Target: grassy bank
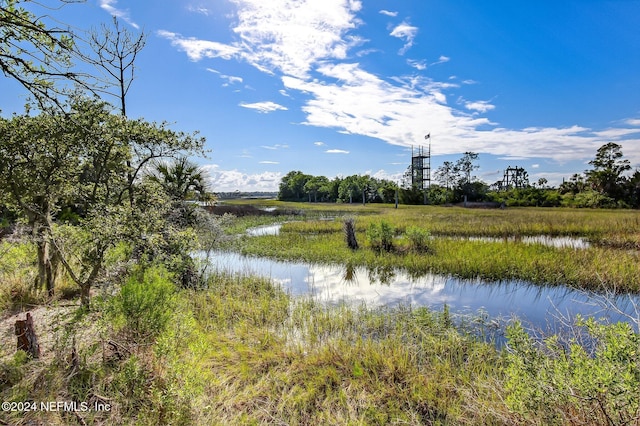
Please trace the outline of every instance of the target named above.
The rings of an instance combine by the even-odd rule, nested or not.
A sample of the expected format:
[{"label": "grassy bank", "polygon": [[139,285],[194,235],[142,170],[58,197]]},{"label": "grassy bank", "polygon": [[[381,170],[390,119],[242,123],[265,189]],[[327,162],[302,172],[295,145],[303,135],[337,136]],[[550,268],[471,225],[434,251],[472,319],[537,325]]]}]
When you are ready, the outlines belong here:
[{"label": "grassy bank", "polygon": [[[129,278],[119,293],[96,304],[92,313],[71,312],[63,330],[54,331],[56,345],[38,361],[29,360],[23,353],[10,354],[3,351],[0,361],[0,398],[4,401],[84,401],[110,404],[107,412],[1,412],[0,420],[8,424],[93,424],[136,425],[319,424],[450,424],[473,425],[498,424],[600,424],[615,413],[620,424],[632,418],[640,407],[637,335],[623,326],[601,326],[596,323],[576,324],[576,341],[563,347],[561,337],[549,337],[544,349],[530,339],[517,323],[508,329],[510,349],[501,351],[476,337],[483,324],[467,320],[474,328],[460,327],[448,313],[405,307],[387,309],[341,306],[328,307],[309,300],[293,299],[268,281],[246,276],[213,275],[206,290],[176,290],[161,267]],[[78,358],[69,357],[75,335]]]},{"label": "grassy bank", "polygon": [[[397,209],[387,206],[352,207],[351,215],[356,217],[356,236],[363,249],[354,251],[349,250],[344,242],[341,217],[331,220],[312,220],[287,222],[283,225],[279,235],[244,238],[235,248],[246,254],[318,262],[338,262],[356,265],[400,267],[417,274],[427,272],[445,273],[467,278],[479,277],[491,280],[524,280],[540,284],[565,284],[578,288],[593,290],[613,290],[619,292],[636,292],[640,290],[639,251],[627,249],[635,246],[640,234],[639,216],[637,212],[621,211],[599,211],[544,209],[472,210],[453,208],[414,206]],[[565,236],[585,238],[593,243],[586,249],[561,248],[524,243],[516,238],[526,236]],[[370,249],[367,232],[370,227],[385,221],[394,231],[394,250],[383,252]],[[423,230],[433,237],[428,242],[428,250],[417,252],[410,250],[406,234],[411,228]],[[468,240],[467,237],[516,237],[515,240],[495,241]],[[331,211],[328,205],[320,207],[325,214]],[[359,207],[366,215],[358,215]]]}]

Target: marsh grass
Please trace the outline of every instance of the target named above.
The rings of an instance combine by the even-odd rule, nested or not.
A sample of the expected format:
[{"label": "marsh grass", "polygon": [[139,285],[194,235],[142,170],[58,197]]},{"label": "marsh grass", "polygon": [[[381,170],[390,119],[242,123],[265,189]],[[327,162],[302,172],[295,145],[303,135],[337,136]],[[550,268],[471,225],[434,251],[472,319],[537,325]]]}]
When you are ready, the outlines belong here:
[{"label": "marsh grass", "polygon": [[572,249],[551,247],[540,244],[528,244],[516,241],[498,242],[474,241],[446,238],[435,238],[429,241],[429,251],[425,253],[398,250],[387,252],[368,249],[353,251],[346,249],[340,234],[303,235],[295,233],[281,232],[279,236],[262,236],[245,240],[242,249],[244,254],[288,260],[294,259],[317,263],[345,263],[370,267],[393,267],[402,268],[413,274],[420,274],[428,272],[450,274],[463,278],[481,278],[489,280],[522,280],[538,284],[555,285],[565,284],[573,287],[599,291],[609,289],[618,292],[630,291],[635,292],[640,291],[640,269],[638,265],[638,254],[594,246],[586,249]]},{"label": "marsh grass", "polygon": [[[516,325],[511,329],[506,349],[499,350],[487,336],[489,324],[486,316],[456,317],[449,312],[410,307],[374,308],[363,305],[327,305],[308,298],[294,298],[266,279],[213,272],[204,288],[169,291],[172,303],[141,344],[135,333],[119,333],[126,318],[113,319],[105,310],[115,296],[104,294],[104,301],[95,300],[92,312],[78,311],[77,321],[65,326],[53,359],[29,360],[21,352],[0,361],[0,400],[5,401],[103,401],[113,405],[110,412],[72,413],[62,412],[0,413],[0,424],[218,425],[239,424],[447,424],[474,425],[632,423],[637,420],[638,335],[626,325],[601,326],[590,321],[576,326],[589,328],[597,343],[594,353],[578,339],[563,347],[554,335],[541,342],[526,337]],[[533,282],[572,283],[577,286],[597,285],[592,275],[609,286],[625,283],[624,290],[638,284],[637,254],[609,248],[561,249],[535,244],[460,240],[459,236],[486,234],[574,235],[589,238],[631,238],[638,229],[637,218],[615,212],[570,211],[578,214],[575,224],[560,210],[511,210],[512,222],[501,212],[468,212],[460,209],[339,206],[342,211],[358,215],[356,232],[363,242],[367,227],[384,219],[397,230],[393,245],[410,247],[412,239],[407,234],[412,226],[441,237],[428,239],[429,251],[405,250],[377,253],[367,245],[353,252],[345,246],[339,218],[334,221],[319,220],[335,212],[335,206],[317,206],[311,222],[286,223],[279,236],[240,237],[246,252],[273,257],[365,265],[381,274],[398,266],[411,271],[433,270],[461,275],[522,279],[527,276]],[[31,270],[21,248],[11,256],[0,256],[0,262],[19,261],[11,271],[19,277]],[[83,337],[75,364],[69,357],[73,338],[97,325],[101,332]],[[107,355],[104,344],[115,341],[121,350]],[[153,306],[133,303],[144,310]],[[250,227],[246,221],[236,229]]]},{"label": "marsh grass", "polygon": [[[566,284],[573,287],[598,291],[605,290],[640,292],[639,252],[614,248],[622,244],[595,244],[583,249],[526,243],[516,239],[505,239],[501,241],[468,240],[460,237],[472,237],[575,236],[597,242],[610,241],[632,241],[640,232],[637,212],[540,209],[511,209],[504,211],[474,211],[455,208],[425,207],[413,207],[395,210],[378,206],[377,214],[371,214],[375,209],[369,207],[367,215],[359,216],[356,222],[356,235],[364,241],[369,229],[377,229],[383,221],[394,229],[396,238],[392,240],[395,250],[378,250],[382,245],[382,239],[369,239],[363,250],[353,251],[345,250],[341,235],[341,224],[337,219],[333,221],[312,220],[284,223],[278,235],[244,239],[238,249],[247,254],[289,260],[346,263],[371,267],[399,267],[416,274],[428,272],[450,274],[464,278],[481,278],[489,280],[519,280],[548,285]],[[416,244],[421,245],[428,240],[428,250],[415,250]]]},{"label": "marsh grass", "polygon": [[[111,411],[82,413],[34,412],[20,418],[16,413],[0,413],[0,420],[8,424],[112,424],[116,425],[269,424],[540,424],[540,418],[560,425],[565,418],[577,424],[586,424],[594,419],[607,420],[597,409],[600,401],[610,414],[623,407],[627,421],[632,414],[637,397],[616,397],[617,388],[636,385],[637,363],[627,364],[626,359],[637,361],[637,336],[626,326],[609,327],[588,323],[603,339],[597,356],[606,357],[606,370],[576,347],[572,348],[584,364],[618,387],[601,394],[570,356],[550,356],[525,335],[512,332],[509,351],[497,349],[491,340],[485,342],[487,319],[483,316],[455,317],[446,309],[439,311],[408,306],[373,308],[363,305],[327,305],[310,298],[294,298],[266,279],[249,276],[215,273],[209,276],[206,290],[175,290],[170,319],[154,330],[155,338],[141,345],[137,340],[118,342],[128,350],[106,359],[98,339],[124,338],[101,308],[113,302],[95,303],[93,314],[79,313],[77,326],[84,327],[97,316],[102,332],[78,348],[78,364],[69,364],[69,339],[77,330],[65,329],[67,338],[60,340],[59,353],[50,363],[30,361],[19,353],[0,362],[0,397],[3,401],[48,400],[106,401],[112,405]],[[566,392],[555,377],[570,377],[580,397],[597,398],[586,405]],[[626,373],[620,380],[606,374],[608,370]],[[565,393],[539,393],[554,386]],[[539,374],[538,365],[547,368],[549,374]]]},{"label": "marsh grass", "polygon": [[207,333],[208,347],[203,359],[215,379],[205,387],[213,411],[209,414],[220,424],[256,423],[309,424],[374,424],[397,423],[426,424],[434,422],[480,424],[495,417],[488,409],[478,414],[477,407],[488,405],[505,414],[493,381],[498,374],[501,357],[492,345],[457,332],[450,318],[443,314],[425,309],[413,310],[407,307],[375,310],[365,306],[353,307],[345,305],[327,306],[310,299],[291,299],[284,293],[264,280],[248,277],[213,276],[209,291],[191,294],[189,298],[198,323]]}]

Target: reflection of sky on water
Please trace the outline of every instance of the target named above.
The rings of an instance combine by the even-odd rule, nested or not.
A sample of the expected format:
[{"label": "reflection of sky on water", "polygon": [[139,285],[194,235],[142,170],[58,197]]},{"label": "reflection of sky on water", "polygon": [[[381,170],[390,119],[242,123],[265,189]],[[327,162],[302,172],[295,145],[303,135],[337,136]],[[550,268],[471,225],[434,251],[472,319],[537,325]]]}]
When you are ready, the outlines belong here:
[{"label": "reflection of sky on water", "polygon": [[[596,302],[585,293],[564,287],[543,287],[521,282],[488,282],[480,280],[464,280],[449,276],[428,274],[413,278],[400,270],[390,269],[371,269],[341,265],[314,265],[295,262],[286,262],[254,257],[246,257],[235,253],[217,252],[211,258],[211,265],[216,269],[233,273],[237,272],[268,277],[295,296],[312,295],[318,300],[329,304],[344,302],[374,306],[405,304],[430,307],[439,309],[446,303],[453,312],[477,313],[480,309],[492,317],[510,317],[514,315],[539,327],[553,327],[558,317],[572,317],[579,313],[585,316],[607,317],[614,321],[623,320],[622,316],[605,311],[602,304]],[[617,302],[618,308],[637,317],[630,299],[621,297]]]},{"label": "reflection of sky on water", "polygon": [[268,225],[255,227],[247,229],[247,235],[254,236],[277,235],[282,225],[280,224],[275,224],[273,225]]}]

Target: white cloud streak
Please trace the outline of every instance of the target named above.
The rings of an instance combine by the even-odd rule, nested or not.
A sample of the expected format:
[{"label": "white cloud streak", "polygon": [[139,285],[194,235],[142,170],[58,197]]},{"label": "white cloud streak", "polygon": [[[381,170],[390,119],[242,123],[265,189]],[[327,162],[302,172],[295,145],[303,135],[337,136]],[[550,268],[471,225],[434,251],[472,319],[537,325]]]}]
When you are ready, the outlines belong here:
[{"label": "white cloud streak", "polygon": [[128,10],[118,9],[116,6],[118,0],[99,0],[99,6],[104,10],[113,16],[114,16],[123,20],[134,28],[139,29],[139,25],[134,22],[131,18]]},{"label": "white cloud streak", "polygon": [[190,5],[186,7],[188,11],[204,15],[205,16],[209,16],[210,12],[206,7],[200,6],[196,6]]},{"label": "white cloud streak", "polygon": [[380,10],[379,13],[390,17],[396,17],[398,14],[398,12],[396,11]]},{"label": "white cloud streak", "polygon": [[468,110],[475,111],[482,113],[486,113],[488,111],[495,109],[495,106],[491,104],[487,101],[478,101],[470,102],[472,101],[467,101],[464,105]]},{"label": "white cloud streak", "polygon": [[226,59],[230,59],[239,53],[240,49],[233,46],[213,41],[209,41],[192,38],[186,38],[177,33],[163,30],[159,30],[156,35],[170,40],[171,45],[186,53],[190,60],[194,61],[198,61],[204,58],[213,58],[220,57]]},{"label": "white cloud streak", "polygon": [[330,150],[326,150],[325,153],[332,154],[349,154],[349,151],[345,150],[337,149],[328,149]]},{"label": "white cloud streak", "polygon": [[250,103],[240,103],[239,105],[244,108],[253,109],[261,113],[268,113],[273,112],[279,110],[287,110],[287,108],[283,106],[273,102],[269,101],[264,102]]},{"label": "white cloud streak", "polygon": [[271,72],[278,70],[287,75],[305,77],[311,68],[318,60],[333,59],[344,59],[350,45],[345,36],[346,31],[354,28],[359,24],[354,18],[355,13],[361,9],[361,1],[349,0],[327,0],[320,2],[316,0],[232,0],[238,7],[238,24],[233,30],[240,38],[244,48],[242,54],[244,59],[259,69]]},{"label": "white cloud streak", "polygon": [[[464,113],[446,104],[446,97],[443,92],[453,86],[419,77],[397,78],[394,84],[365,71],[357,63],[322,66],[318,71],[329,79],[338,79],[337,83],[316,80],[308,81],[285,76],[281,79],[287,89],[307,93],[309,97],[302,109],[306,114],[306,120],[303,124],[319,127],[333,128],[342,133],[363,135],[382,140],[394,145],[405,146],[420,144],[425,134],[431,132],[434,153],[441,155],[471,151],[509,157],[533,158],[546,157],[561,161],[589,158],[608,139],[620,140],[624,135],[638,134],[640,129],[611,129],[604,132],[596,132],[580,126],[527,128],[519,130],[501,128],[486,118]],[[635,141],[627,140],[623,146],[627,157],[640,159],[640,135]],[[491,105],[479,102],[471,108],[489,110]]]},{"label": "white cloud streak", "polygon": [[426,69],[427,68],[427,64],[425,60],[415,60],[407,59],[407,64],[414,68],[421,71]]},{"label": "white cloud streak", "polygon": [[410,48],[413,46],[413,43],[418,31],[418,28],[411,25],[405,21],[394,28],[390,34],[392,36],[404,40],[405,44],[402,49],[399,50],[399,54],[402,55]]},{"label": "white cloud streak", "polygon": [[285,149],[289,148],[289,145],[283,144],[274,144],[276,145],[268,146],[264,146],[266,145],[261,146],[261,148],[269,150],[274,150]]}]

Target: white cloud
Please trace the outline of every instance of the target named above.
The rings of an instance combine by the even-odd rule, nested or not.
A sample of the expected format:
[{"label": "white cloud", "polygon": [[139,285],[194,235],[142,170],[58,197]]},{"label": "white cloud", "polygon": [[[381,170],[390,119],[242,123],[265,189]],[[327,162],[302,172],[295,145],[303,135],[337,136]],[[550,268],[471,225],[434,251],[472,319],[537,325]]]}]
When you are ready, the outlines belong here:
[{"label": "white cloud", "polygon": [[314,142],[314,145],[319,146],[325,146],[325,143],[320,141],[316,141],[318,142]]},{"label": "white cloud", "polygon": [[221,170],[217,164],[202,166],[207,173],[214,192],[254,191],[276,192],[283,175],[280,172],[266,171],[259,173],[245,173],[236,169],[230,170]]},{"label": "white cloud", "polygon": [[424,70],[427,68],[427,64],[425,60],[419,60],[421,61],[408,59],[407,62],[410,66],[419,70]]},{"label": "white cloud", "polygon": [[197,6],[189,5],[187,8],[188,11],[201,14],[207,16],[209,16],[210,12],[206,7],[201,6]]},{"label": "white cloud", "polygon": [[200,40],[195,38],[187,38],[183,37],[179,34],[163,30],[158,30],[156,34],[171,41],[171,45],[186,53],[190,60],[195,61],[199,61],[205,57],[210,58],[214,58],[219,57],[229,59],[239,53],[240,49],[233,46],[213,41]]},{"label": "white cloud", "polygon": [[465,108],[472,111],[476,111],[481,113],[485,113],[488,111],[495,109],[495,106],[491,104],[487,101],[468,101],[464,103]]},{"label": "white cloud", "polygon": [[[361,23],[357,16],[363,4],[355,0],[231,0],[237,7],[236,22],[232,29],[237,39],[229,44],[186,37],[167,31],[157,32],[195,61],[208,57],[239,60],[244,61],[264,72],[279,76],[283,84],[282,95],[302,99],[302,111],[305,115],[304,125],[331,128],[341,133],[362,135],[400,146],[408,146],[424,143],[424,134],[431,131],[433,148],[438,155],[457,154],[467,151],[522,158],[540,158],[543,152],[547,157],[561,161],[591,158],[598,147],[610,140],[621,141],[626,158],[634,162],[640,161],[640,118],[626,119],[619,127],[598,131],[578,126],[509,129],[500,127],[481,115],[496,107],[487,101],[465,101],[455,107],[448,104],[448,91],[461,85],[477,84],[474,80],[439,82],[420,76],[389,76],[383,79],[369,72],[356,63],[347,63],[349,50],[366,42],[352,33]],[[391,35],[404,41],[403,53],[413,45],[418,29],[405,21],[391,29]],[[288,109],[274,102],[241,103],[262,113]],[[409,65],[419,70],[427,65],[425,61],[407,60]],[[442,55],[431,65],[449,62],[449,56]],[[312,80],[308,75],[317,72]],[[370,48],[359,52],[371,52]]]},{"label": "white cloud", "polygon": [[227,85],[229,85],[237,83],[241,83],[243,82],[243,78],[238,76],[233,76],[225,75],[221,74],[220,77],[221,78],[227,81],[228,82],[224,84]]},{"label": "white cloud", "polygon": [[540,165],[538,164],[533,164],[532,163],[531,168],[536,169],[540,167]]},{"label": "white cloud", "polygon": [[398,14],[398,12],[396,11],[380,10],[379,13],[384,15],[392,17],[396,17]]},{"label": "white cloud", "polygon": [[279,162],[273,161],[260,161],[259,164],[266,164],[275,165],[279,164]]},{"label": "white cloud", "polygon": [[196,61],[206,58],[220,57],[226,59],[238,56],[263,72],[273,73],[277,71],[297,77],[306,77],[312,66],[320,61],[331,59],[345,59],[349,49],[366,41],[358,36],[348,36],[347,32],[357,27],[361,22],[354,16],[362,7],[360,0],[325,0],[321,2],[314,0],[231,0],[237,7],[237,24],[232,30],[238,36],[238,40],[230,44],[226,44],[193,38],[187,38],[172,32],[161,30],[157,34],[170,40],[173,45],[186,52],[191,60]]},{"label": "white cloud", "polygon": [[328,149],[330,150],[326,150],[325,153],[332,154],[349,154],[349,151],[338,149]]},{"label": "white cloud", "polygon": [[266,145],[261,146],[261,148],[270,150],[274,150],[285,149],[289,148],[289,145],[283,144],[274,144],[276,145],[268,146],[264,146]]},{"label": "white cloud", "polygon": [[350,46],[361,44],[361,39],[347,39],[346,32],[356,27],[360,23],[354,16],[362,7],[360,0],[327,0],[320,2],[316,0],[232,0],[238,7],[238,23],[233,30],[240,38],[238,45],[243,47],[242,55],[245,60],[259,69],[271,72],[278,70],[285,74],[304,78],[312,66],[320,60],[333,59],[344,59]]},{"label": "white cloud", "polygon": [[402,55],[413,45],[413,42],[418,31],[417,27],[412,26],[405,21],[394,28],[390,34],[391,36],[399,38],[404,40],[405,44],[401,50],[400,48],[399,54]]},{"label": "white cloud", "polygon": [[99,0],[99,6],[104,10],[114,16],[123,20],[134,28],[139,29],[139,25],[134,22],[130,17],[129,11],[121,9],[116,8],[117,0]]},{"label": "white cloud", "polygon": [[[281,79],[286,89],[303,92],[309,97],[302,108],[307,117],[303,124],[318,127],[333,128],[342,133],[362,135],[382,140],[394,145],[409,146],[423,143],[424,134],[431,132],[433,150],[441,155],[471,151],[509,157],[539,158],[543,152],[550,158],[560,161],[590,158],[606,140],[602,135],[581,126],[532,128],[518,130],[501,128],[484,117],[466,113],[447,105],[444,91],[457,86],[446,83],[435,82],[424,77],[397,78],[392,81],[387,81],[365,71],[357,64],[342,64],[335,65],[326,64],[318,69],[320,74],[335,82],[316,80],[310,81],[286,76]],[[623,146],[626,157],[634,161],[640,160],[640,137],[635,140],[627,140]],[[631,132],[627,129],[617,133]]]},{"label": "white cloud", "polygon": [[[402,180],[404,172],[390,173],[382,169],[374,173],[367,173],[372,177],[377,179],[381,179],[388,180],[394,182],[399,182]],[[400,163],[403,164],[405,163]]]},{"label": "white cloud", "polygon": [[268,113],[279,110],[287,110],[287,108],[283,106],[273,102],[269,101],[264,102],[250,103],[240,103],[239,105],[245,108],[254,109],[261,113]]},{"label": "white cloud", "polygon": [[593,133],[604,139],[617,140],[627,136],[636,134],[640,135],[640,128],[614,128],[610,129],[599,131]]}]

